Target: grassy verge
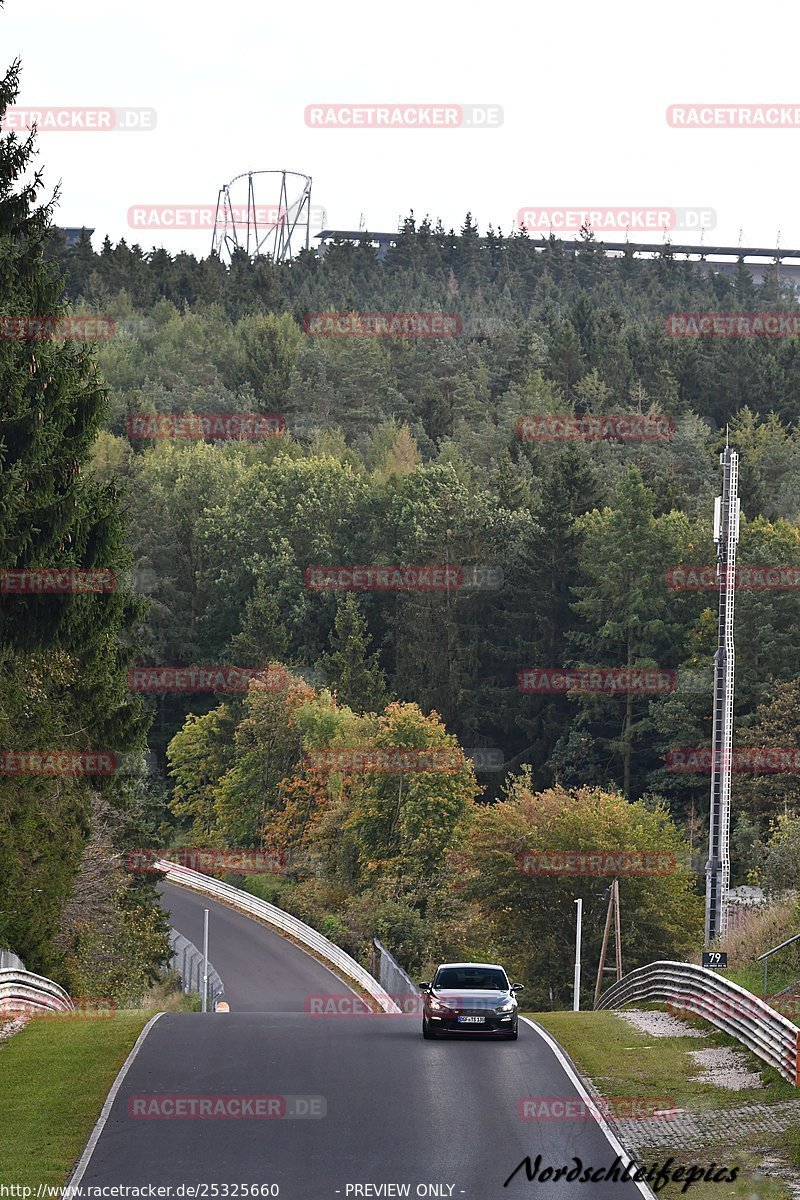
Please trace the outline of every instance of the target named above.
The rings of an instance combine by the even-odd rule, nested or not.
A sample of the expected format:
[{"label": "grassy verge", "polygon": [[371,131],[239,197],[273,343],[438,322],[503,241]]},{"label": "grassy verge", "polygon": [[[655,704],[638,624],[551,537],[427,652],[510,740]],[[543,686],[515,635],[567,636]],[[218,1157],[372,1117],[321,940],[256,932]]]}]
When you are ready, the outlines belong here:
[{"label": "grassy verge", "polygon": [[[553,1035],[582,1073],[604,1097],[666,1102],[696,1115],[758,1103],[771,1104],[800,1099],[798,1091],[771,1069],[752,1056],[753,1069],[760,1072],[764,1086],[736,1092],[694,1079],[701,1069],[689,1055],[689,1050],[739,1044],[720,1034],[712,1034],[703,1042],[691,1037],[656,1038],[637,1030],[612,1012],[529,1014]],[[758,1166],[767,1152],[780,1156],[785,1164],[798,1162],[795,1155],[800,1144],[800,1126],[788,1125],[783,1134],[748,1130],[746,1123],[739,1121],[721,1140],[711,1137],[703,1150],[645,1145],[635,1153],[638,1162],[650,1164],[674,1158],[676,1166],[711,1165],[740,1166],[740,1177],[733,1183],[698,1183],[682,1194],[682,1182],[671,1183],[658,1193],[669,1200],[687,1193],[694,1200],[790,1200],[792,1194],[782,1180],[765,1178]],[[698,1021],[698,1026],[708,1031],[711,1027]]]},{"label": "grassy verge", "polygon": [[0,1044],[0,1183],[32,1186],[64,1183],[85,1145],[119,1069],[152,1011],[120,1011],[110,1016],[95,1016],[34,1018],[18,1033]]},{"label": "grassy verge", "polygon": [[[797,968],[783,964],[771,965],[768,975],[768,994],[765,1001],[779,1011],[795,1024],[800,1025],[800,1007],[796,1000],[785,997],[774,997],[774,993],[797,984],[798,976]],[[728,979],[763,999],[763,964],[749,963],[722,973]]]}]

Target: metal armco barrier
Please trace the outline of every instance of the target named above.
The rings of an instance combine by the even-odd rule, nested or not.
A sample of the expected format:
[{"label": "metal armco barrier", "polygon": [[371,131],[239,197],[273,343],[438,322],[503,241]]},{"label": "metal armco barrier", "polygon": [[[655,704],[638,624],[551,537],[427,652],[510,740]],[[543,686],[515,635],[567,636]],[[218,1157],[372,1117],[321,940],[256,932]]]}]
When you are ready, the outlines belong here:
[{"label": "metal armco barrier", "polygon": [[14,968],[0,969],[0,1012],[63,1011],[72,1011],[74,1007],[73,1003],[67,992],[51,980],[27,971]]},{"label": "metal armco barrier", "polygon": [[665,1001],[676,1009],[701,1017],[741,1043],[795,1086],[800,1086],[800,1029],[758,997],[736,984],[725,979],[713,971],[693,964],[671,961],[658,961],[631,972],[609,988],[597,1003],[597,1009],[618,1009],[629,1003]]},{"label": "metal armco barrier", "polygon": [[243,913],[256,918],[288,934],[316,953],[344,976],[357,983],[386,1013],[400,1013],[400,1009],[374,977],[342,949],[302,921],[271,904],[250,895],[237,888],[180,865],[162,859],[153,864],[154,868],[164,872],[168,881],[223,901]]}]

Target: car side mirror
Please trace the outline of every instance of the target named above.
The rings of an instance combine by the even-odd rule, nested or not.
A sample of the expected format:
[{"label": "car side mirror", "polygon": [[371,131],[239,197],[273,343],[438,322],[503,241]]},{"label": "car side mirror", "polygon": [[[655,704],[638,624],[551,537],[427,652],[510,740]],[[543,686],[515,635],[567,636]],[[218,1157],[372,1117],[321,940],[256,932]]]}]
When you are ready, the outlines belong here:
[{"label": "car side mirror", "polygon": [[514,992],[526,989],[524,984],[513,984],[510,990]]},{"label": "car side mirror", "polygon": [[426,991],[430,990],[430,986],[431,986],[429,982],[420,982],[418,985],[422,991]]}]

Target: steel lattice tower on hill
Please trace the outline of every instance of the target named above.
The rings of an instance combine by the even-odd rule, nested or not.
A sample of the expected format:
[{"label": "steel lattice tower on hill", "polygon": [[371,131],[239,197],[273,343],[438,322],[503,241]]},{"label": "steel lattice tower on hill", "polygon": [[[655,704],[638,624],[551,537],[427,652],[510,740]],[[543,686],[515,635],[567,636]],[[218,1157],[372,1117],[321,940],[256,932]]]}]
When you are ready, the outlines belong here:
[{"label": "steel lattice tower on hill", "polygon": [[738,454],[727,446],[719,458],[723,469],[723,495],[715,500],[714,537],[717,547],[717,580],[719,593],[718,644],[714,662],[714,697],[709,835],[709,853],[706,870],[705,946],[710,947],[726,930],[726,900],[730,874],[729,851],[735,650],[733,645],[736,551],[739,535]]}]

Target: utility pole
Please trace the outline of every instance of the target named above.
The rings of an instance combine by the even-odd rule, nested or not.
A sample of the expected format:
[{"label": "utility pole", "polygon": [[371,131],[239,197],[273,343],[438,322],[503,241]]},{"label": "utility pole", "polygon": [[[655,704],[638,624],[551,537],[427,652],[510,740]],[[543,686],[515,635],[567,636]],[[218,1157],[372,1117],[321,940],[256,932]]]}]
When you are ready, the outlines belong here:
[{"label": "utility pole", "polygon": [[718,642],[714,663],[713,726],[709,834],[709,852],[706,871],[705,945],[708,950],[726,930],[726,895],[728,890],[730,869],[729,857],[731,771],[735,651],[733,639],[736,553],[739,533],[738,456],[727,444],[719,460],[723,469],[723,494],[715,499],[714,538],[717,545],[717,580],[719,593]]},{"label": "utility pole", "polygon": [[[609,889],[609,900],[602,942],[601,953],[596,980],[594,1000],[594,1005],[596,1009],[601,994],[604,971],[615,971],[616,982],[622,978],[622,959],[621,926],[619,896],[619,880],[615,877]],[[612,915],[614,920],[615,950],[615,967],[605,967],[612,920]]]},{"label": "utility pole", "polygon": [[619,879],[615,878],[613,884],[613,891],[615,918],[615,951],[616,981],[619,982],[622,978],[623,973],[622,964],[622,952],[621,919],[619,893]]}]

